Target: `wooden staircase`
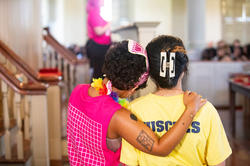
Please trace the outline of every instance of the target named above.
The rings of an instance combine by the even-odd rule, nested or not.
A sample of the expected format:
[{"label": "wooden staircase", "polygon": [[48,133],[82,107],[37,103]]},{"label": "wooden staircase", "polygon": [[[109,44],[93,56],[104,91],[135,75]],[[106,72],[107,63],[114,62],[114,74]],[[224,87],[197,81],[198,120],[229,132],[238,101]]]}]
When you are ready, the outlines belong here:
[{"label": "wooden staircase", "polygon": [[[47,151],[48,147],[39,148],[35,146],[32,146],[32,144],[36,144],[47,145],[47,129],[46,124],[47,120],[46,115],[47,111],[46,104],[46,87],[43,85],[38,83],[21,81],[16,77],[17,73],[20,74],[20,71],[16,68],[10,65],[9,61],[3,55],[2,49],[0,49],[1,60],[0,67],[1,93],[1,101],[0,133],[0,155],[0,165],[31,165],[32,162],[38,165],[43,165],[47,162],[46,160],[48,155]],[[44,135],[40,139],[35,139],[35,135],[39,134],[37,133],[39,132]],[[40,119],[39,123],[34,123],[34,120],[37,120],[37,115]],[[40,162],[41,158],[44,162]]]},{"label": "wooden staircase", "polygon": [[68,98],[76,83],[88,83],[90,79],[88,70],[89,64],[87,58],[79,59],[56,40],[50,33],[48,28],[45,28],[43,38],[44,38],[43,49],[43,67],[51,69],[56,68],[62,72],[62,76],[56,75],[46,75],[40,74],[32,69],[12,50],[0,40],[0,85],[1,89],[0,96],[0,165],[16,165],[55,166],[60,165],[64,166],[68,165],[66,131],[66,121]]},{"label": "wooden staircase", "polygon": [[77,83],[89,83],[89,64],[87,58],[79,59],[71,52],[58,42],[50,33],[48,28],[45,28],[43,35],[43,68],[48,69],[58,69],[63,75],[45,75],[35,71],[22,59],[2,41],[0,39],[0,128],[0,165],[23,165],[27,166],[32,165],[37,166],[62,165],[64,166],[68,165],[66,131],[66,120],[68,99],[71,92]]},{"label": "wooden staircase", "polygon": [[12,150],[11,154],[12,152],[11,160],[7,160],[4,156],[0,157],[0,166],[30,166],[32,165],[32,158],[31,158],[32,156],[30,148],[31,149],[30,145],[31,147],[31,142],[26,140],[25,140],[23,144],[24,151],[24,155],[23,159],[18,159],[17,149],[17,145],[16,144],[12,147],[11,152]]},{"label": "wooden staircase", "polygon": [[[0,146],[3,150],[1,154],[0,165],[39,165],[44,166],[49,165],[51,156],[55,155],[53,149],[56,149],[60,154],[57,156],[61,156],[61,148],[60,139],[61,141],[60,123],[61,125],[60,116],[60,89],[58,85],[61,79],[61,76],[55,76],[55,75],[43,77],[33,70],[17,55],[0,40],[0,76],[2,87],[2,98],[1,102],[2,106],[0,110],[3,123],[0,123],[2,131],[4,139],[0,142]],[[54,132],[54,130],[58,130],[59,125],[59,132]]]},{"label": "wooden staircase", "polygon": [[43,66],[46,68],[56,68],[62,72],[63,78],[63,85],[61,89],[62,95],[62,104],[61,102],[62,108],[62,137],[61,141],[62,153],[62,162],[66,164],[68,160],[67,155],[67,150],[66,127],[66,122],[68,99],[71,92],[76,85],[76,84],[83,83],[89,83],[90,79],[89,74],[89,62],[87,58],[88,57],[83,57],[83,59],[77,59],[76,55],[75,55],[66,48],[56,40],[50,32],[48,27],[44,28],[43,39],[44,39],[43,50],[43,61],[44,59]]}]

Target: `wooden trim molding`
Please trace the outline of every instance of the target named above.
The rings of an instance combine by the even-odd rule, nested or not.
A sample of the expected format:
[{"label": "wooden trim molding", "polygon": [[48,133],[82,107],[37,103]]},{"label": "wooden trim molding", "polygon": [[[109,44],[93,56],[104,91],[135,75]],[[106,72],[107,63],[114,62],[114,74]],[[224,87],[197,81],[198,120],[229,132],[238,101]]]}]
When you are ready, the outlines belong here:
[{"label": "wooden trim molding", "polygon": [[62,78],[61,76],[52,76],[40,77],[37,72],[36,72],[24,61],[12,50],[2,41],[0,39],[0,51],[3,56],[7,59],[14,65],[32,81],[35,82],[41,82],[51,84],[58,84],[59,82]]},{"label": "wooden trim molding", "polygon": [[0,76],[1,80],[2,80],[16,92],[23,95],[45,95],[47,92],[47,87],[39,83],[25,84],[20,82],[7,68],[2,65],[0,65]]},{"label": "wooden trim molding", "polygon": [[88,59],[86,58],[80,59],[82,60],[77,59],[77,57],[71,52],[57,41],[51,34],[48,27],[45,27],[44,30],[43,38],[46,43],[55,49],[63,58],[67,60],[69,64],[73,65],[84,64],[88,63]]}]

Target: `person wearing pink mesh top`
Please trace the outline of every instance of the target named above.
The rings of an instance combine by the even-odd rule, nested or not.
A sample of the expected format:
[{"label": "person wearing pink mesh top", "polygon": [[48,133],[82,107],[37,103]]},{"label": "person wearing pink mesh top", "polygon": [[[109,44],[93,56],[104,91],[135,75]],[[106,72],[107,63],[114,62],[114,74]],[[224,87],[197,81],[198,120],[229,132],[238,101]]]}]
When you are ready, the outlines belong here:
[{"label": "person wearing pink mesh top", "polygon": [[93,69],[93,78],[97,78],[102,76],[102,67],[104,62],[104,58],[107,51],[111,44],[111,37],[110,22],[108,22],[102,18],[100,14],[100,9],[102,5],[103,7],[104,1],[105,0],[88,0],[87,3],[87,15],[88,13],[87,22],[87,28],[88,38],[89,38],[86,45],[87,52],[87,56],[88,56],[90,60],[90,64]]},{"label": "person wearing pink mesh top", "polygon": [[155,135],[152,130],[148,127],[126,108],[126,101],[121,98],[126,98],[133,94],[136,90],[140,89],[146,86],[146,82],[149,74],[148,58],[145,50],[139,44],[132,40],[128,40],[116,44],[110,48],[106,55],[103,70],[105,74],[105,79],[97,79],[90,85],[78,85],[73,91],[69,99],[67,129],[68,151],[70,164],[74,166],[78,166],[82,165],[87,166],[115,166],[120,165],[121,138],[123,138],[136,148],[147,153],[160,156],[166,156],[171,152],[180,141],[186,132],[198,110],[207,102],[194,92],[185,92],[183,99],[185,106],[185,110],[179,119],[171,129],[160,138]]}]

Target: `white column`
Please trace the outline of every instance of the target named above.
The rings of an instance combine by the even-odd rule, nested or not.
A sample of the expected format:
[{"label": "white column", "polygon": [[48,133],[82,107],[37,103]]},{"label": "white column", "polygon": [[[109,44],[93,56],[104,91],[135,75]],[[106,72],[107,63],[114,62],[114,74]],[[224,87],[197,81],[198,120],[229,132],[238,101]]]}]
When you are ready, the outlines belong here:
[{"label": "white column", "polygon": [[187,0],[187,19],[188,27],[187,46],[188,48],[194,50],[198,50],[202,49],[205,45],[205,35],[206,9],[206,0]]}]

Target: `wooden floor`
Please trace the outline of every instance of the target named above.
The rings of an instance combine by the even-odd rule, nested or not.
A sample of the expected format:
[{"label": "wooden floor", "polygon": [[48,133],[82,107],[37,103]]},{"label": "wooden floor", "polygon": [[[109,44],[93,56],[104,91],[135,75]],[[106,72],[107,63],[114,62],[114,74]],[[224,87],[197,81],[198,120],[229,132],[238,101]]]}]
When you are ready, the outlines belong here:
[{"label": "wooden floor", "polygon": [[[226,132],[233,152],[226,162],[227,164],[225,165],[230,166],[250,166],[250,116],[246,116],[244,112],[245,111],[240,110],[236,112],[236,137],[232,139],[230,124],[230,120],[229,111],[225,110],[220,111],[219,109],[219,113]],[[50,166],[69,166],[68,162],[58,162],[52,161]]]},{"label": "wooden floor", "polygon": [[231,146],[233,152],[232,154],[226,162],[228,166],[250,166],[250,116],[246,116],[245,112],[241,110],[236,112],[236,135],[234,139],[231,134],[230,121],[229,111],[219,111],[220,116],[221,118]]}]

